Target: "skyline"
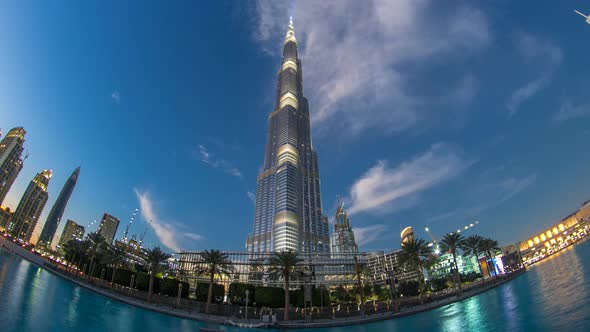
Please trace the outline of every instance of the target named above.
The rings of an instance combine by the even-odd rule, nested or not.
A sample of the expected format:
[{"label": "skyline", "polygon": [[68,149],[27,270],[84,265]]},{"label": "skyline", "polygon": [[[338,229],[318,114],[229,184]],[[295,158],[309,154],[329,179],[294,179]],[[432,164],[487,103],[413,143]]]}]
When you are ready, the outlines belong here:
[{"label": "skyline", "polygon": [[[538,5],[539,16],[515,20],[521,6],[504,2],[483,7],[457,2],[454,7],[461,15],[454,16],[451,10],[424,0],[418,7],[380,8],[389,20],[381,21],[371,4],[356,11],[356,18],[342,14],[345,9],[327,6],[312,12],[303,1],[294,6],[257,3],[252,22],[223,5],[179,5],[154,16],[158,8],[147,5],[139,10],[157,23],[142,26],[138,15],[125,22],[134,5],[118,6],[110,25],[94,17],[75,34],[70,26],[88,19],[93,9],[110,12],[112,5],[79,4],[70,14],[44,4],[33,10],[42,21],[33,23],[18,4],[0,4],[5,17],[0,25],[0,39],[8,50],[6,61],[0,64],[0,110],[3,133],[18,125],[27,129],[25,148],[31,152],[5,203],[14,211],[28,182],[42,169],[54,169],[47,206],[52,206],[71,170],[80,165],[85,169],[63,217],[86,226],[107,211],[121,220],[117,239],[138,206],[144,216],[132,226],[131,232],[140,234],[152,219],[147,245],[164,244],[169,250],[210,248],[244,250],[244,238],[251,232],[254,208],[251,201],[263,151],[268,114],[272,111],[272,97],[285,21],[294,12],[313,124],[312,130],[321,165],[324,212],[332,222],[338,195],[344,196],[360,250],[399,248],[399,230],[410,225],[420,237],[427,238],[421,228],[427,224],[439,236],[479,219],[478,233],[486,233],[506,244],[522,240],[571,213],[590,197],[583,150],[590,133],[582,124],[590,113],[583,87],[588,80],[582,65],[590,48],[580,43],[589,31],[568,6],[583,8],[583,3]],[[428,46],[436,23],[449,44]],[[543,25],[546,15],[554,18],[559,30]],[[361,17],[367,24],[364,30],[352,28]],[[512,82],[503,81],[502,71],[514,73]],[[379,31],[377,40],[360,38]],[[400,38],[400,33],[412,36],[412,43]],[[350,57],[332,57],[352,50]],[[384,105],[403,105],[393,111]],[[435,12],[439,19],[426,24]],[[47,207],[39,219],[47,220]],[[44,60],[31,56],[43,52]],[[43,24],[53,27],[40,33]],[[380,48],[380,44],[394,45],[389,49]],[[361,109],[374,111],[368,117]],[[224,98],[230,90],[235,98]]]}]

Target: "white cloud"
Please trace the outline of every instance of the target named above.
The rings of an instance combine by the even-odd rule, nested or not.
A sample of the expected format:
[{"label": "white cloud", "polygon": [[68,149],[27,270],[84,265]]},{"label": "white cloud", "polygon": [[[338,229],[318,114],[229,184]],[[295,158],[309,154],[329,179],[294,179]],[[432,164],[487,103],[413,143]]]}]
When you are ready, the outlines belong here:
[{"label": "white cloud", "polygon": [[[384,1],[310,1],[297,1],[296,9],[290,11],[286,4],[273,1],[257,1],[254,12],[254,37],[261,45],[264,50],[276,55],[280,52],[281,39],[285,31],[289,14],[293,15],[300,53],[303,61],[306,92],[312,102],[312,114],[314,126],[322,131],[346,127],[349,134],[356,134],[369,129],[375,129],[387,133],[398,133],[428,121],[427,113],[433,110],[432,100],[441,98],[422,98],[420,89],[409,85],[421,79],[431,80],[430,73],[426,69],[446,56],[467,57],[484,48],[490,43],[492,37],[486,18],[480,10],[462,5],[452,11],[443,12],[437,9],[434,1],[422,0]],[[469,97],[477,91],[466,89],[464,97]],[[464,73],[459,73],[453,80],[460,80]],[[442,91],[441,96],[448,95],[453,91]]]},{"label": "white cloud", "polygon": [[117,90],[113,90],[111,94],[111,98],[112,98],[114,102],[119,103],[120,103],[120,92]]},{"label": "white cloud", "polygon": [[394,168],[388,168],[386,161],[379,161],[351,186],[350,196],[351,206],[348,211],[351,214],[367,211],[382,211],[407,206],[407,201],[413,199],[419,193],[455,176],[474,162],[464,158],[458,150],[447,144],[439,143],[431,146],[428,151]]},{"label": "white cloud", "polygon": [[544,88],[551,82],[554,73],[561,63],[563,57],[562,50],[557,46],[548,41],[540,39],[528,33],[521,32],[517,34],[516,42],[518,51],[524,59],[529,65],[535,65],[541,69],[537,70],[542,74],[536,78],[531,80],[513,92],[508,101],[507,106],[510,116],[514,115],[519,109],[522,103],[523,103],[535,95]]},{"label": "white cloud", "polygon": [[217,168],[230,175],[240,178],[244,177],[243,176],[240,170],[236,167],[232,165],[229,161],[222,159],[218,159],[212,154],[202,145],[198,145],[198,149],[195,153],[202,162],[207,164],[214,168]]},{"label": "white cloud", "polygon": [[372,225],[364,227],[353,227],[353,231],[356,242],[358,246],[362,246],[372,242],[376,240],[386,232],[388,226],[381,224],[375,224],[377,225]]},{"label": "white cloud", "polygon": [[430,217],[427,221],[432,222],[448,219],[452,217],[457,217],[465,219],[476,218],[482,212],[488,209],[499,205],[507,201],[529,187],[535,184],[537,178],[536,173],[533,173],[521,178],[510,177],[493,183],[494,184],[487,185],[485,196],[477,196],[477,200],[485,203],[483,203],[468,207],[459,208]]},{"label": "white cloud", "polygon": [[197,234],[181,231],[174,225],[178,223],[165,221],[156,213],[155,206],[150,194],[147,190],[143,192],[135,188],[134,191],[139,202],[141,212],[142,216],[152,229],[160,242],[165,246],[174,252],[178,252],[182,251],[180,243],[182,241],[186,238],[197,241],[202,240],[202,236]]},{"label": "white cloud", "polygon": [[253,192],[247,191],[246,196],[247,194],[248,199],[254,204],[256,203],[256,196]]},{"label": "white cloud", "polygon": [[583,117],[590,115],[590,104],[585,104],[573,105],[570,100],[565,100],[567,101],[563,102],[559,110],[553,117],[554,122],[560,123],[568,120]]}]

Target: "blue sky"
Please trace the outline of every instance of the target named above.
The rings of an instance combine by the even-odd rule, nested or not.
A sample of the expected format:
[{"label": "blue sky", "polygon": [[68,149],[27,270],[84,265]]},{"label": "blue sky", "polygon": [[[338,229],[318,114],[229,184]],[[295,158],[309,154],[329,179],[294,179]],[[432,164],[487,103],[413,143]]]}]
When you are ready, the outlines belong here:
[{"label": "blue sky", "polygon": [[150,228],[145,242],[171,250],[216,248],[241,250],[252,228],[256,175],[262,167],[267,117],[272,108],[283,35],[292,14],[303,64],[305,94],[310,100],[314,145],[319,155],[324,211],[332,219],[338,195],[344,197],[362,250],[399,248],[399,229],[410,224],[423,237],[422,226],[429,225],[438,236],[479,219],[480,223],[473,231],[507,243],[522,240],[570,213],[590,197],[589,156],[585,151],[590,134],[590,100],[587,93],[590,26],[572,10],[590,11],[587,1],[529,3],[510,1],[468,2],[408,1],[323,1],[179,2],[164,4],[157,2],[47,2],[33,5],[15,1],[0,3],[0,126],[4,132],[15,126],[25,126],[28,158],[4,205],[14,208],[35,172],[51,167],[50,200],[40,220],[44,221],[65,180],[78,165],[82,166],[80,178],[64,216],[87,225],[107,211],[121,219],[120,237],[135,208],[140,208],[142,216],[132,225],[131,234]]}]

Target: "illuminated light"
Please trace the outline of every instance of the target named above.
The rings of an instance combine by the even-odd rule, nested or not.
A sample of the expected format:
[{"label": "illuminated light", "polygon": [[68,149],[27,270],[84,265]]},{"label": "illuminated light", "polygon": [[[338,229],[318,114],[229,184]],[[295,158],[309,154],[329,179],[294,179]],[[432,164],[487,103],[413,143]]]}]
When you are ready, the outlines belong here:
[{"label": "illuminated light", "polygon": [[549,242],[545,242],[544,244],[548,249],[550,247],[550,243]]},{"label": "illuminated light", "polygon": [[559,231],[557,227],[553,227],[552,231],[553,233],[553,235],[556,235],[560,232]]},{"label": "illuminated light", "polygon": [[467,226],[465,226],[464,229],[466,230],[470,227]]},{"label": "illuminated light", "polygon": [[563,224],[559,224],[558,227],[560,231],[564,231],[565,229],[565,228]]},{"label": "illuminated light", "polygon": [[287,92],[281,96],[280,101],[279,109],[282,109],[284,106],[289,105],[296,109],[298,109],[298,100],[296,96],[292,93],[291,92]]},{"label": "illuminated light", "polygon": [[563,242],[563,238],[561,237],[560,236],[557,240],[560,242]]},{"label": "illuminated light", "polygon": [[540,242],[539,237],[537,236],[535,237],[534,238],[534,242],[537,244],[541,243]]},{"label": "illuminated light", "polygon": [[541,241],[546,241],[546,239],[545,234],[540,234],[540,237]]},{"label": "illuminated light", "polygon": [[289,68],[294,69],[292,70],[297,71],[297,67],[296,63],[292,60],[288,59],[290,60],[285,61],[285,63],[283,63],[282,68],[283,71]]},{"label": "illuminated light", "polygon": [[551,238],[552,236],[551,230],[549,230],[546,232],[547,238]]},{"label": "illuminated light", "polygon": [[528,243],[529,247],[533,247],[534,245],[533,241],[532,240],[528,240]]},{"label": "illuminated light", "polygon": [[556,240],[555,239],[551,239],[550,242],[552,244],[556,244]]}]

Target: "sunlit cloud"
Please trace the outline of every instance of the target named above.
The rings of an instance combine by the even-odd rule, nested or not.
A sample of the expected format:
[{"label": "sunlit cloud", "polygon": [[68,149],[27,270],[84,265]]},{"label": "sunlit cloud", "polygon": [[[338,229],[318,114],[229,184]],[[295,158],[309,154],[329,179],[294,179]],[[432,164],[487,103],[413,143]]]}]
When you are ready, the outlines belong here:
[{"label": "sunlit cloud", "polygon": [[[478,90],[478,79],[472,74],[460,72],[450,78],[451,82],[460,82],[443,88],[440,95],[424,99],[424,92],[410,84],[421,79],[431,80],[427,68],[444,58],[469,57],[483,50],[490,44],[492,37],[487,18],[481,10],[465,4],[450,12],[439,12],[436,2],[427,0],[371,1],[298,1],[294,10],[281,1],[257,1],[253,9],[253,38],[260,44],[263,51],[276,55],[280,52],[280,41],[283,36],[289,15],[294,15],[295,27],[304,69],[306,92],[313,101],[312,121],[320,133],[344,127],[350,136],[375,129],[382,133],[399,133],[425,124],[434,125],[433,117],[437,115],[433,110],[440,106],[439,101],[468,101],[474,98]],[[456,99],[444,98],[453,95]]]},{"label": "sunlit cloud", "polygon": [[464,157],[459,149],[444,143],[439,143],[431,146],[429,150],[396,167],[389,167],[387,161],[379,161],[354,183],[350,191],[350,204],[349,213],[353,214],[367,211],[372,212],[389,211],[410,206],[409,202],[415,201],[419,193],[454,177],[471,165],[474,161]]},{"label": "sunlit cloud", "polygon": [[537,72],[541,73],[537,77],[527,82],[512,93],[507,103],[510,116],[514,115],[519,109],[522,104],[534,96],[544,88],[549,85],[555,72],[561,63],[563,58],[562,50],[556,45],[548,41],[539,38],[531,34],[521,32],[517,34],[516,43],[517,49],[529,67],[542,68]]},{"label": "sunlit cloud", "polygon": [[230,162],[226,160],[217,158],[211,153],[207,150],[205,146],[201,145],[198,145],[198,149],[195,154],[199,160],[208,165],[216,169],[220,169],[227,174],[240,178],[244,177],[243,176],[242,172]]},{"label": "sunlit cloud", "polygon": [[372,242],[379,239],[387,230],[387,226],[382,224],[375,224],[377,225],[372,225],[364,227],[353,227],[353,231],[356,242],[358,246],[363,246]]},{"label": "sunlit cloud", "polygon": [[182,231],[178,229],[178,223],[163,220],[156,212],[154,201],[152,200],[151,195],[148,191],[141,191],[135,187],[134,191],[139,202],[141,214],[143,218],[153,230],[156,236],[162,245],[175,252],[183,251],[180,243],[186,239],[197,241],[205,239],[199,234]]},{"label": "sunlit cloud", "polygon": [[118,90],[113,90],[111,94],[111,99],[116,103],[120,103],[120,98],[121,100],[120,93]]},{"label": "sunlit cloud", "polygon": [[256,203],[256,196],[253,192],[249,191],[246,194],[249,200],[254,204]]}]

